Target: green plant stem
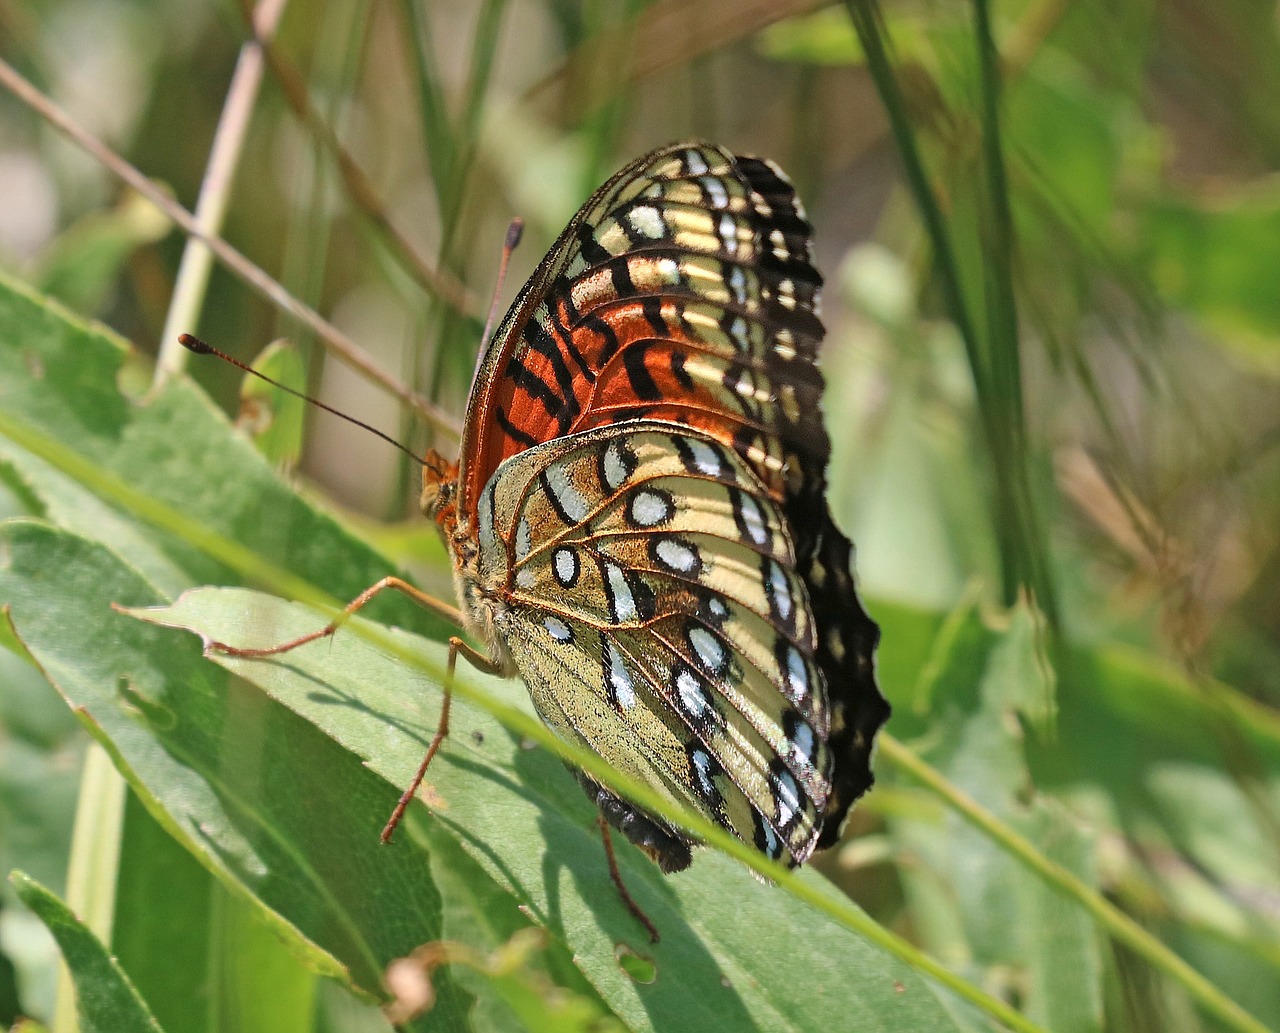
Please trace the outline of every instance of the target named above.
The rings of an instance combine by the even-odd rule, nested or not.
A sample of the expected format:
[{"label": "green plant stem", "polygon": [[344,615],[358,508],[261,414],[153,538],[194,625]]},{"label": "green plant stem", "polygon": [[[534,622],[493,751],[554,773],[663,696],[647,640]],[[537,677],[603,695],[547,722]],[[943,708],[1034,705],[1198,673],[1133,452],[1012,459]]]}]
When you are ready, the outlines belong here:
[{"label": "green plant stem", "polygon": [[[246,41],[242,46],[219,119],[194,214],[195,220],[208,236],[220,236],[236,172],[263,77],[264,59],[262,41],[272,38],[287,0],[261,0],[254,13],[255,38]],[[199,238],[191,237],[186,243],[162,333],[154,379],[158,386],[184,368],[189,351],[177,341],[178,334],[195,330],[213,265],[213,253]]]},{"label": "green plant stem", "polygon": [[[110,945],[115,912],[116,891],[127,784],[102,746],[91,741],[86,751],[81,777],[67,877],[66,904],[105,945]],[[59,964],[52,1033],[78,1033],[79,1027],[75,988],[65,961]]]},{"label": "green plant stem", "polygon": [[1268,1033],[1267,1028],[1129,916],[1114,906],[1075,875],[1041,853],[1032,843],[985,808],[891,735],[882,732],[879,738],[879,754],[940,797],[970,823],[1052,887],[1080,904],[1116,939],[1181,985],[1202,1007],[1229,1028],[1244,1033]]}]

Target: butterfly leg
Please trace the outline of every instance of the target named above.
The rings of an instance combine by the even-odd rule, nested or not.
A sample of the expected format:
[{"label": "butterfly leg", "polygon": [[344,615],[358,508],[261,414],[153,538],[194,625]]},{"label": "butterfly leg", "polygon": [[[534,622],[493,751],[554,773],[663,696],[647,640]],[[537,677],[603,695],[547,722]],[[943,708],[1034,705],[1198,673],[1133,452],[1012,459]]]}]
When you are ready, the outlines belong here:
[{"label": "butterfly leg", "polygon": [[[259,648],[237,647],[218,641],[209,641],[205,650],[243,658],[262,658],[281,654],[322,638],[332,636],[345,621],[380,593],[389,589],[399,591],[427,609],[457,625],[463,623],[458,610],[397,577],[389,576],[372,585],[348,604],[340,615],[322,628],[274,646]],[[440,720],[435,734],[413,779],[402,795],[380,835],[381,842],[388,843],[407,807],[419,788],[429,765],[447,734],[452,693],[451,689],[458,655],[462,655],[474,667],[483,672],[494,674],[502,673],[501,665],[455,636],[450,641]]]},{"label": "butterfly leg", "polygon": [[601,834],[611,878],[623,902],[635,918],[646,928],[652,943],[659,943],[660,937],[656,926],[634,899],[623,881],[617,864],[610,827],[603,813],[597,813],[597,821]]},{"label": "butterfly leg", "polygon": [[455,636],[450,638],[446,674],[443,686],[443,699],[438,727],[413,778],[402,794],[380,835],[383,845],[389,842],[405,811],[419,789],[431,762],[448,732],[453,680],[458,656],[462,655],[472,666],[484,673],[495,674],[501,673],[501,665]]},{"label": "butterfly leg", "polygon": [[389,576],[372,585],[348,604],[340,615],[321,629],[270,647],[258,648],[237,647],[218,641],[211,641],[206,644],[206,652],[212,651],[239,658],[260,658],[282,654],[321,638],[332,636],[345,621],[379,594],[388,589],[396,590],[412,599],[420,605],[457,625],[461,625],[461,616],[457,609],[426,593],[398,577]]}]

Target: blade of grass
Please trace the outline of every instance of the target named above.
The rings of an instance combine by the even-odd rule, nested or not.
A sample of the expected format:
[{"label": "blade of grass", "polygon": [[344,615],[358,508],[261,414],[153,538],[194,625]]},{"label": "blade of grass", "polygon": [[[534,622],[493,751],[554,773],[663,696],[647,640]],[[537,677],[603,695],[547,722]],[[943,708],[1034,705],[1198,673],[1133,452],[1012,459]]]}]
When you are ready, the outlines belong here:
[{"label": "blade of grass", "polygon": [[[429,158],[441,229],[438,264],[463,280],[474,249],[467,243],[459,244],[459,232],[467,191],[474,181],[471,172],[500,35],[508,0],[486,0],[478,11],[464,87],[462,109],[456,120],[448,110],[428,12],[409,2],[401,5],[408,30],[405,34],[420,105],[420,115]],[[451,359],[446,343],[475,333],[465,326],[460,312],[437,309],[425,314],[429,347],[414,354],[414,382],[434,398]],[[468,363],[452,363],[460,377],[471,370]]]},{"label": "blade of grass", "polygon": [[[1000,549],[1004,603],[1012,606],[1022,585],[1029,586],[1052,624],[1056,626],[1056,601],[1037,530],[1039,524],[1031,498],[1024,446],[1013,447],[1026,437],[1011,429],[1022,426],[1022,416],[1016,312],[1013,301],[1011,252],[1012,231],[996,115],[997,99],[995,57],[984,12],[977,18],[984,68],[984,153],[993,196],[990,202],[996,209],[994,238],[985,249],[998,268],[985,280],[988,334],[999,334],[1000,350],[982,338],[966,301],[955,251],[942,210],[930,184],[900,86],[886,49],[877,5],[871,0],[846,0],[845,4],[866,58],[868,68],[884,104],[906,177],[931,246],[944,303],[963,341],[977,396],[978,414],[987,444],[996,491],[994,511],[995,537]],[[1011,380],[1020,382],[1015,390],[1008,387]]]},{"label": "blade of grass", "polygon": [[[593,98],[591,105],[581,110],[576,121],[586,160],[581,163],[576,192],[587,194],[608,175],[619,136],[624,128],[625,114],[634,104],[635,92],[615,88],[625,79],[617,74],[617,69],[626,66],[636,54],[643,52],[642,34],[645,18],[655,10],[652,6],[632,1],[611,5],[589,5],[584,11],[580,27],[584,42],[577,48],[588,60],[573,64],[574,76],[569,90],[571,94]],[[657,49],[666,52],[666,45]]]},{"label": "blade of grass", "polygon": [[[353,214],[369,216],[364,225],[391,261],[399,260],[401,267],[423,287],[428,282],[415,266],[428,263],[402,239],[391,239],[394,233],[379,195],[333,131],[355,92],[358,72],[363,67],[372,16],[366,0],[346,0],[328,6],[316,35],[306,77],[273,40],[264,45],[268,69],[294,114],[308,132],[305,148],[299,147],[299,161],[306,161],[305,173],[298,177],[301,188],[287,217],[279,266],[280,281],[299,299],[316,306],[332,276],[337,213],[329,202],[339,181]],[[311,395],[319,394],[324,374],[324,358],[316,353],[313,334],[280,312],[274,336],[287,338],[296,346],[306,372],[305,389]],[[314,415],[304,410],[301,417],[304,424]]]},{"label": "blade of grass", "polygon": [[445,100],[445,91],[435,49],[436,43],[426,10],[413,3],[401,4],[408,30],[407,34],[420,107],[420,114],[442,226],[441,262],[456,261],[455,241],[464,190],[491,77],[503,20],[508,5],[507,0],[485,0],[478,13],[464,86],[462,108],[456,119],[451,115]]},{"label": "blade of grass", "polygon": [[[80,918],[86,928],[104,944],[110,944],[115,910],[117,878],[122,826],[127,787],[125,780],[116,770],[104,748],[92,741],[86,751],[81,777],[67,878],[67,904]],[[59,965],[52,1033],[77,1033],[80,1027],[76,993],[70,969],[64,959]]]},{"label": "blade of grass", "polygon": [[1266,1027],[1243,1009],[1175,953],[1131,918],[1093,890],[1074,874],[1046,857],[1029,841],[977,802],[890,734],[882,732],[879,738],[879,754],[937,795],[965,819],[1047,883],[1085,908],[1108,933],[1183,987],[1203,1008],[1231,1029],[1244,1033],[1267,1033]]},{"label": "blade of grass", "polygon": [[456,161],[453,134],[432,44],[432,34],[427,21],[430,9],[410,2],[399,5],[408,30],[403,34],[410,53],[419,103],[421,121],[431,173],[431,181],[436,190],[442,225],[446,222],[444,215],[445,184],[451,181]]},{"label": "blade of grass", "polygon": [[[977,335],[964,300],[958,267],[944,218],[928,179],[897,79],[888,57],[878,18],[878,9],[868,0],[846,0],[846,5],[865,54],[869,71],[884,104],[910,190],[917,204],[934,252],[942,291],[949,311],[963,342],[980,401],[990,394],[986,365],[983,360]],[[985,422],[987,414],[981,411],[980,416]]]},{"label": "blade of grass", "polygon": [[424,288],[458,311],[475,314],[480,303],[461,281],[449,271],[429,264],[415,249],[408,239],[391,221],[376,188],[354,156],[341,142],[329,124],[312,103],[305,80],[294,64],[268,40],[263,42],[263,50],[270,71],[298,120],[309,130],[331,157],[342,179],[348,198],[388,249]]},{"label": "blade of grass", "polygon": [[[990,238],[983,251],[989,260],[985,282],[991,397],[988,401],[995,406],[993,423],[999,430],[1005,453],[994,454],[999,504],[1013,509],[1006,522],[1017,532],[1013,545],[1022,555],[1017,572],[1023,582],[1034,590],[1037,603],[1053,628],[1059,625],[1059,611],[1047,560],[1047,544],[1028,476],[1028,455],[1020,354],[1020,340],[1013,265],[1014,233],[1000,124],[1000,73],[998,53],[992,36],[987,0],[974,0],[974,27],[981,81],[983,166],[987,177],[987,201]],[[1019,586],[1006,584],[1006,594]]]},{"label": "blade of grass", "polygon": [[446,228],[446,259],[454,251],[459,220],[467,187],[468,175],[473,163],[491,77],[504,17],[508,6],[508,0],[484,0],[478,15],[464,91],[463,107],[454,131],[453,148],[454,160],[450,176],[441,186],[441,207]]},{"label": "blade of grass", "polygon": [[[147,1005],[95,930],[78,918],[72,907],[60,900],[46,888],[20,870],[9,875],[10,883],[23,903],[40,918],[55,938],[63,955],[75,969],[79,994],[78,1009],[73,1017],[83,1017],[86,1027],[94,1033],[103,1033],[108,1030],[131,1030],[140,1033],[164,1033]],[[56,1022],[54,1030],[79,1029],[78,1022],[69,1027]],[[20,1019],[15,1028],[28,1026]]]},{"label": "blade of grass", "polygon": [[[555,101],[559,121],[568,125],[579,125],[598,108],[634,93],[636,85],[667,71],[684,68],[701,57],[714,54],[776,22],[808,13],[824,5],[820,0],[771,0],[767,3],[744,4],[735,0],[705,0],[697,6],[697,31],[689,31],[691,5],[685,0],[659,0],[637,6],[600,33],[583,33],[580,44],[561,63],[527,90],[521,102],[538,109]],[[577,16],[574,28],[581,30],[591,7]],[[592,89],[580,88],[588,81]],[[597,73],[603,67],[608,74]]]},{"label": "blade of grass", "polygon": [[1020,354],[1018,346],[1018,316],[1013,281],[1013,230],[999,119],[1000,81],[998,58],[990,29],[988,8],[985,0],[974,0],[974,27],[981,82],[982,147],[987,184],[987,198],[990,239],[985,250],[990,259],[992,272],[985,285],[991,335],[990,361],[991,387],[996,397],[1006,402],[999,411],[1014,417],[1010,429],[1016,434],[1022,434],[1022,399]]}]

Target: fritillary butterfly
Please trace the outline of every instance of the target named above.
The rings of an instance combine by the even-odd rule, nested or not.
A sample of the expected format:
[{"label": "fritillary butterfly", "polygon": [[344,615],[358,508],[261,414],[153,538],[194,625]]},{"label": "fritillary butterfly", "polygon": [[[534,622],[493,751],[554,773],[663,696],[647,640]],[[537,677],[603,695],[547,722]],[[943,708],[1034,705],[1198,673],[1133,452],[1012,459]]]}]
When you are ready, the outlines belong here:
[{"label": "fritillary butterfly", "polygon": [[[486,669],[524,678],[540,717],[557,733],[596,752],[656,792],[691,807],[774,859],[795,865],[835,840],[851,803],[872,784],[869,760],[874,735],[889,714],[872,672],[878,630],[858,601],[850,573],[850,544],[832,521],[824,496],[829,445],[819,406],[823,382],[815,361],[823,330],[815,309],[821,278],[810,262],[810,228],[788,181],[775,165],[700,143],[679,143],[651,152],[618,172],[576,214],[522,290],[492,339],[474,380],[457,464],[427,456],[421,506],[438,523],[450,551],[464,622],[486,653],[452,644]],[[693,840],[578,773],[605,818],[670,872],[688,867]]]},{"label": "fritillary butterfly", "polygon": [[[870,787],[872,740],[890,711],[873,678],[878,629],[859,603],[850,571],[851,544],[834,524],[824,496],[829,443],[821,418],[817,350],[824,331],[815,309],[821,278],[810,262],[810,228],[786,177],[773,164],[697,142],[669,145],[636,160],[604,184],[571,220],[502,321],[475,373],[457,463],[427,453],[420,508],[440,527],[452,559],[460,613],[393,576],[371,587],[345,609],[350,615],[383,589],[394,588],[463,623],[484,650],[450,639],[449,677],[459,654],[489,673],[523,676],[539,715],[558,734],[595,752],[660,795],[693,808],[773,859],[795,866],[835,841],[852,802]],[[606,825],[616,827],[670,873],[690,865],[693,838],[577,773],[599,810],[613,877],[632,912],[658,937],[618,876]],[[448,678],[439,729],[382,835],[388,840],[448,730]],[[334,632],[340,623],[265,650],[212,643],[209,648],[244,657],[273,656]],[[194,351],[215,351],[196,338],[183,337]]]}]

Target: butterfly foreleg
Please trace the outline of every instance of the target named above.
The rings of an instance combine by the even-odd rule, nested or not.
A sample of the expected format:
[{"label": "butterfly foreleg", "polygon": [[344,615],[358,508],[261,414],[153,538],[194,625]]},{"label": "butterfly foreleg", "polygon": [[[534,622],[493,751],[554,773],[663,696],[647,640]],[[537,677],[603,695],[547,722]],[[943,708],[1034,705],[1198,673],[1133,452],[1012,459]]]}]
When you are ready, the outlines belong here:
[{"label": "butterfly foreleg", "polygon": [[448,733],[453,680],[458,656],[462,656],[474,667],[484,673],[499,674],[503,671],[501,664],[455,636],[450,638],[446,673],[442,688],[443,697],[440,718],[436,731],[413,778],[402,794],[380,835],[381,842],[385,844],[389,842],[406,809],[416,794],[435,755]]}]

